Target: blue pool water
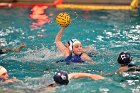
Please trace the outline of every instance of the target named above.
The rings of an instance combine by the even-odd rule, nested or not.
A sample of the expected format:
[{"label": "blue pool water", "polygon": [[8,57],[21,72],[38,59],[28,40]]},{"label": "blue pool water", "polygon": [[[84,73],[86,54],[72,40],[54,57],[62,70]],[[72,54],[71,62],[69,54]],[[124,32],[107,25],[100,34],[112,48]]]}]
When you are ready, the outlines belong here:
[{"label": "blue pool water", "polygon": [[[45,14],[49,16],[49,20],[51,21],[40,26],[35,29],[31,27],[32,23],[37,21],[30,18],[30,13],[32,15],[31,8],[24,8],[14,7],[8,8],[8,7],[0,8],[0,39],[6,47],[17,47],[20,43],[25,42],[27,46],[19,53],[8,53],[0,56],[0,65],[1,65],[8,69],[10,78],[15,77],[23,81],[18,83],[7,85],[1,85],[0,93],[2,92],[9,93],[13,93],[13,91],[19,93],[46,93],[46,90],[38,90],[48,84],[49,82],[53,81],[52,78],[55,72],[61,70],[67,71],[68,73],[73,72],[84,72],[95,73],[100,74],[100,71],[103,71],[103,73],[113,72],[118,69],[118,65],[116,61],[119,53],[123,51],[127,51],[132,55],[134,63],[140,65],[140,10],[136,11],[109,11],[105,10],[93,11],[71,10],[59,10],[54,8],[50,8],[45,10]],[[60,28],[56,23],[55,20],[56,15],[61,12],[68,12],[71,16],[72,21],[69,27],[65,31],[62,39],[65,44],[69,39],[73,38],[77,38],[82,42],[83,46],[87,46],[94,45],[96,48],[98,53],[91,58],[97,62],[97,65],[92,65],[88,64],[82,65],[77,65],[73,64],[71,65],[67,65],[64,63],[56,64],[55,62],[63,58],[61,54],[57,50],[54,42],[55,36]],[[118,92],[125,93],[140,93],[140,79],[139,74],[131,74],[126,77],[122,77],[121,75],[108,76],[105,80],[97,81],[93,81],[89,79],[84,79],[72,80],[69,85],[65,86],[61,86],[57,88],[55,93],[120,93]]]}]

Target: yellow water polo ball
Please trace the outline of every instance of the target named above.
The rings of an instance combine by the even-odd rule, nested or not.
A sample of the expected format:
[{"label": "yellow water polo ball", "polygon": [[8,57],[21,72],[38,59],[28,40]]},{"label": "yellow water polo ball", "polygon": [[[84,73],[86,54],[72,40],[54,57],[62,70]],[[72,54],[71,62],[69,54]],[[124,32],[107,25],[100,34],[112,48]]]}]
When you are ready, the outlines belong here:
[{"label": "yellow water polo ball", "polygon": [[71,22],[70,15],[68,13],[62,12],[64,13],[59,13],[56,18],[56,22],[62,27],[67,27]]}]

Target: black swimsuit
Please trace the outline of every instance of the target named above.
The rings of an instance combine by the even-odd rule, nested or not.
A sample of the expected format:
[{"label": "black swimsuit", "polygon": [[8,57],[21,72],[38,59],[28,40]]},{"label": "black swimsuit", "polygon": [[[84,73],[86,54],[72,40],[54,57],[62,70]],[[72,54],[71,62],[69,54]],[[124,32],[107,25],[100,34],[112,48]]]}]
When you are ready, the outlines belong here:
[{"label": "black swimsuit", "polygon": [[140,66],[138,66],[134,64],[128,64],[128,71],[140,71]]}]

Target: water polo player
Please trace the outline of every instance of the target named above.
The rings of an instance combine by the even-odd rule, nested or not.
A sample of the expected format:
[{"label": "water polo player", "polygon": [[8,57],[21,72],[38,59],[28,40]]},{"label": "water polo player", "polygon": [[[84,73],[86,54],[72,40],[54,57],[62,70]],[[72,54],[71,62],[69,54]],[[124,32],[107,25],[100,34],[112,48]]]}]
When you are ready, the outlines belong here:
[{"label": "water polo player", "polygon": [[117,61],[119,65],[120,63],[120,67],[117,72],[121,72],[132,71],[140,71],[140,66],[138,66],[134,64],[131,63],[132,59],[131,55],[129,53],[125,52],[121,52],[119,55]]},{"label": "water polo player", "polygon": [[55,39],[55,43],[57,47],[64,55],[66,63],[68,64],[72,62],[75,63],[82,63],[86,61],[90,63],[95,64],[95,62],[85,53],[83,53],[82,49],[83,51],[82,45],[80,41],[75,39],[72,43],[72,46],[70,46],[72,49],[71,48],[72,52],[70,51],[69,47],[67,47],[63,44],[61,40],[62,36],[63,33],[66,27],[62,27],[58,33],[57,34]]},{"label": "water polo player", "polygon": [[105,78],[100,75],[88,73],[73,73],[67,74],[67,73],[63,71],[60,71],[58,72],[53,76],[54,82],[51,83],[47,86],[51,86],[62,85],[66,85],[70,82],[68,81],[72,79],[85,78],[89,78],[93,80],[101,80]]},{"label": "water polo player", "polygon": [[140,71],[140,66],[136,65],[131,63],[132,59],[131,55],[129,53],[125,52],[121,52],[118,57],[117,61],[120,66],[119,69],[115,72],[104,74],[102,75],[105,76],[110,75],[114,75],[115,73],[124,72],[129,72]]},{"label": "water polo player", "polygon": [[16,78],[8,79],[9,77],[7,70],[2,66],[0,66],[0,81],[3,82],[7,83],[11,83],[17,80]]}]

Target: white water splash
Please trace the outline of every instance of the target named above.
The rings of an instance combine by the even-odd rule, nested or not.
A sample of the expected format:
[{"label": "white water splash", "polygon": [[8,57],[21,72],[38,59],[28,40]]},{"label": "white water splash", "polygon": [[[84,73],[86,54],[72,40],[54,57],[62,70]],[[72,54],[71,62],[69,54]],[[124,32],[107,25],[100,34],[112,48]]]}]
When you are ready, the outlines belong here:
[{"label": "white water splash", "polygon": [[20,57],[15,57],[13,56],[6,59],[17,60],[23,62],[41,62],[50,60],[54,60],[63,56],[61,52],[57,51],[53,50],[55,51],[50,50],[47,48],[40,48],[42,49],[38,49],[32,50],[33,49],[28,49],[28,51],[24,52],[24,56]]}]

